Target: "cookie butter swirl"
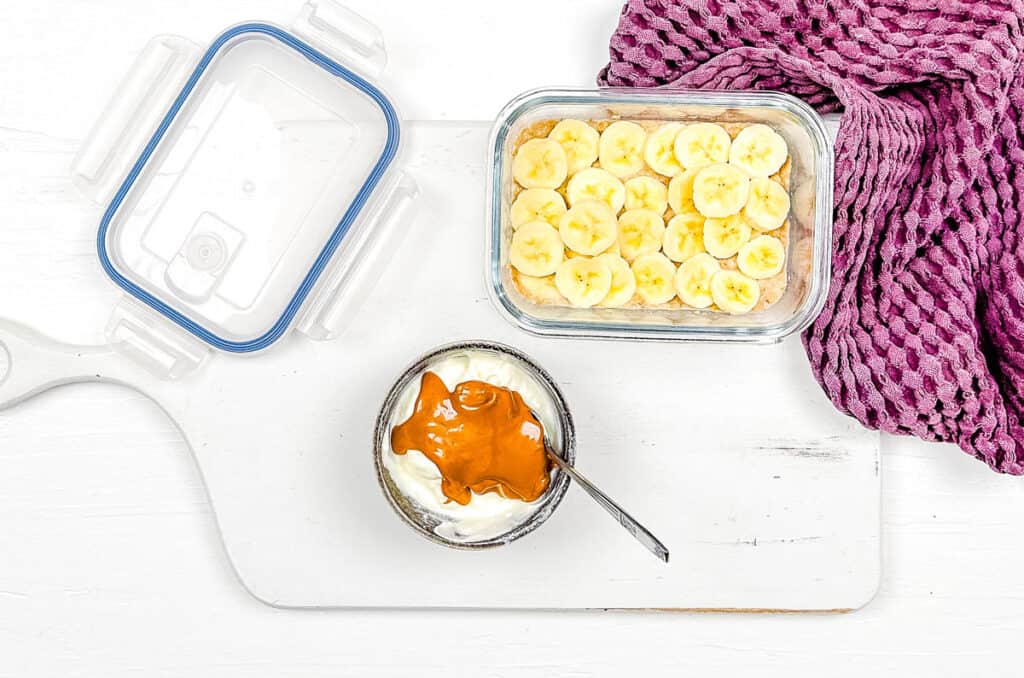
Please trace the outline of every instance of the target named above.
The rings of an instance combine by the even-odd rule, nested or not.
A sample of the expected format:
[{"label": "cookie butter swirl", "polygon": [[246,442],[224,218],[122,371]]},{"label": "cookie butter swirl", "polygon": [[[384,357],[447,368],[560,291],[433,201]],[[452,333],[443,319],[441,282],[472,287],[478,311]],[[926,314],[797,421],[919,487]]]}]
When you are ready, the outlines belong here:
[{"label": "cookie butter swirl", "polygon": [[544,449],[544,429],[518,392],[482,381],[472,380],[460,383],[450,391],[438,375],[429,371],[423,375],[413,412],[409,419],[393,428],[391,434],[392,450],[400,456],[412,450],[418,450],[437,466],[442,478],[441,490],[448,499],[462,505],[469,504],[473,495],[493,492],[507,498],[531,502],[539,498],[550,484],[549,462]]}]

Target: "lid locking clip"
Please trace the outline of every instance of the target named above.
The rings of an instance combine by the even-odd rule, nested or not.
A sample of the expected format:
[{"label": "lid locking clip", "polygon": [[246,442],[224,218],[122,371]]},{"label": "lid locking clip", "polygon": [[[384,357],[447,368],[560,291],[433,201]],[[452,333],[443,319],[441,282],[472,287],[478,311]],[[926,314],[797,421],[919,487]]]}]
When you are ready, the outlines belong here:
[{"label": "lid locking clip", "polygon": [[112,346],[132,359],[148,371],[161,379],[177,379],[197,369],[211,353],[211,349],[203,342],[142,305],[129,296],[125,296],[115,308],[106,330],[107,340]]},{"label": "lid locking clip", "polygon": [[316,48],[339,61],[368,76],[375,77],[381,74],[387,61],[383,37],[379,30],[372,24],[356,13],[334,0],[308,0],[291,25],[292,30]]}]

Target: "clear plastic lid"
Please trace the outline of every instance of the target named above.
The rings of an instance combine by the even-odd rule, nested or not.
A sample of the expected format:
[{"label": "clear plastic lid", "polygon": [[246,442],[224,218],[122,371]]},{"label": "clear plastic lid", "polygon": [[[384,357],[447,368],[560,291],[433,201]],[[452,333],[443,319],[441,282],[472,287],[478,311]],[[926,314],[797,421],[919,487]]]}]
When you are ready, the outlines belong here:
[{"label": "clear plastic lid", "polygon": [[234,352],[255,351],[269,346],[287,330],[340,245],[347,237],[396,156],[399,143],[399,118],[385,95],[366,79],[280,27],[247,22],[219,35],[198,61],[110,201],[101,222],[98,243],[101,262],[110,276],[128,293],[216,348]]}]

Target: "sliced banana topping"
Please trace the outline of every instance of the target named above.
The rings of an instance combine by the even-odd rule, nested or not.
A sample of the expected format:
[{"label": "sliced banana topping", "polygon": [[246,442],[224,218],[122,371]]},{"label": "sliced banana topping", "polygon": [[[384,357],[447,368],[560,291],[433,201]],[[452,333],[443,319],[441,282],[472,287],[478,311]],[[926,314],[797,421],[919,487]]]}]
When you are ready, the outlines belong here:
[{"label": "sliced banana topping", "polygon": [[722,269],[719,263],[714,257],[706,253],[698,253],[679,266],[674,282],[676,291],[680,299],[686,304],[695,308],[707,308],[714,302],[711,293],[711,278]]},{"label": "sliced banana topping", "polygon": [[645,209],[627,210],[618,219],[618,239],[621,255],[626,259],[630,261],[643,254],[658,252],[661,248],[665,226],[663,218],[659,213]]},{"label": "sliced banana topping", "polygon": [[608,204],[615,214],[622,210],[626,197],[626,190],[622,182],[608,171],[600,168],[586,168],[572,176],[567,185],[566,192],[571,206],[586,200],[598,200]]},{"label": "sliced banana topping", "polygon": [[557,289],[573,306],[582,307],[591,307],[604,299],[611,289],[612,275],[608,265],[603,261],[595,258],[577,257],[566,260],[560,264],[555,275],[555,284]]},{"label": "sliced banana topping", "polygon": [[572,119],[566,119],[557,123],[547,137],[561,144],[567,158],[567,168],[570,175],[590,166],[597,160],[600,134],[595,129],[585,122]]},{"label": "sliced banana topping", "polygon": [[693,213],[698,213],[697,209],[694,203],[693,194],[694,180],[700,170],[695,170],[688,170],[672,178],[668,187],[668,201],[669,205],[676,214]]},{"label": "sliced banana topping", "polygon": [[706,219],[704,223],[703,234],[704,249],[710,254],[720,259],[725,259],[736,255],[742,246],[748,242],[753,231],[741,215],[737,214],[723,219],[711,218]]},{"label": "sliced banana topping", "polygon": [[536,303],[545,304],[564,304],[567,300],[556,288],[554,275],[535,277],[516,272],[516,281],[523,293]]},{"label": "sliced banana topping", "polygon": [[512,166],[513,177],[523,188],[546,188],[555,189],[563,184],[567,176],[567,160],[565,152],[557,142],[549,139],[532,139],[522,144],[513,159]]},{"label": "sliced banana topping", "polygon": [[644,160],[653,171],[664,176],[672,177],[682,172],[683,168],[675,155],[675,141],[678,134],[683,127],[682,123],[666,123],[650,133],[647,137],[644,149]]},{"label": "sliced banana topping", "polygon": [[584,200],[573,205],[561,218],[558,233],[565,246],[580,254],[590,256],[600,254],[609,248],[617,238],[617,227],[615,214],[606,203],[595,200]]},{"label": "sliced banana topping", "polygon": [[522,274],[537,277],[541,277],[554,274],[564,257],[564,246],[558,232],[547,222],[538,220],[520,226],[513,235],[510,250],[510,264]]},{"label": "sliced banana topping", "polygon": [[741,272],[754,279],[766,279],[778,274],[783,270],[785,259],[785,250],[781,241],[777,238],[766,235],[760,235],[741,247],[737,256],[737,264]]},{"label": "sliced banana topping", "polygon": [[768,125],[706,122],[692,123],[615,120],[608,123],[566,119],[554,123],[538,122],[536,129],[548,137],[529,139],[518,146],[512,158],[512,175],[520,189],[508,210],[512,229],[508,253],[513,282],[524,296],[539,304],[604,308],[663,306],[678,297],[677,307],[737,314],[752,312],[764,294],[768,306],[781,296],[790,242],[786,224],[791,208],[787,147],[784,138]]},{"label": "sliced banana topping", "polygon": [[511,227],[516,228],[528,222],[539,220],[545,221],[555,227],[559,225],[561,217],[567,210],[565,202],[561,195],[553,189],[526,189],[521,191],[511,205],[510,214]]},{"label": "sliced banana topping", "polygon": [[677,135],[674,144],[675,156],[684,169],[696,169],[713,164],[726,162],[729,158],[731,139],[727,131],[718,124],[704,122],[686,125]]},{"label": "sliced banana topping", "polygon": [[607,294],[599,305],[605,307],[618,307],[630,302],[636,291],[636,279],[628,263],[620,256],[616,254],[603,254],[595,258],[607,264],[611,274],[611,285]]},{"label": "sliced banana topping", "polygon": [[705,218],[698,214],[683,213],[672,218],[668,223],[663,236],[662,249],[666,256],[674,262],[685,262],[695,255],[705,251],[704,240],[704,228]]},{"label": "sliced banana topping", "polygon": [[728,157],[729,163],[739,168],[752,177],[768,177],[778,172],[787,159],[788,152],[785,140],[769,126],[762,124],[753,124],[741,130],[733,141]]},{"label": "sliced banana topping", "polygon": [[790,198],[788,192],[778,183],[774,180],[762,177],[751,179],[749,198],[743,209],[743,213],[747,221],[755,228],[762,231],[771,231],[781,227],[788,217],[790,209]]},{"label": "sliced banana topping", "polygon": [[630,177],[640,172],[644,167],[643,151],[646,138],[646,133],[642,126],[632,122],[622,121],[616,121],[607,127],[601,135],[599,145],[599,160],[601,167],[622,179]]},{"label": "sliced banana topping", "polygon": [[756,304],[760,295],[760,288],[757,281],[737,271],[729,270],[721,270],[712,276],[710,286],[712,299],[718,308],[728,313],[737,314],[748,313]]},{"label": "sliced banana topping", "polygon": [[638,209],[648,209],[663,215],[668,206],[668,190],[663,182],[648,176],[638,176],[625,181],[625,201],[624,205],[627,210]]},{"label": "sliced banana topping", "polygon": [[631,267],[635,277],[637,287],[636,291],[645,303],[652,305],[664,304],[673,299],[676,293],[674,283],[676,271],[675,265],[661,253],[656,252],[642,255],[636,258],[632,263]]},{"label": "sliced banana topping", "polygon": [[697,211],[708,217],[722,218],[738,213],[744,206],[749,195],[750,179],[744,172],[729,164],[714,164],[700,169],[693,182],[693,201]]}]

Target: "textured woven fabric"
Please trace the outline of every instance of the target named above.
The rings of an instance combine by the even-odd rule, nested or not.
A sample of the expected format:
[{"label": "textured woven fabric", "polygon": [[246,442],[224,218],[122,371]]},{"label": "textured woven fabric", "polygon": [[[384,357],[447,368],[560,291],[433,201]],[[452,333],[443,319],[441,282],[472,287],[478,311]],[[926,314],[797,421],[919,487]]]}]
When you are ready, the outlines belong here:
[{"label": "textured woven fabric", "polygon": [[833,278],[825,309],[803,338],[817,380],[837,407],[871,428],[954,443],[1000,472],[1024,474],[1024,312],[1024,253],[1020,238],[1024,175],[1022,51],[1022,6],[1020,2],[740,0],[629,0],[611,42],[611,63],[600,73],[600,83],[617,86],[781,90],[797,95],[823,112],[844,110],[836,148]]}]

